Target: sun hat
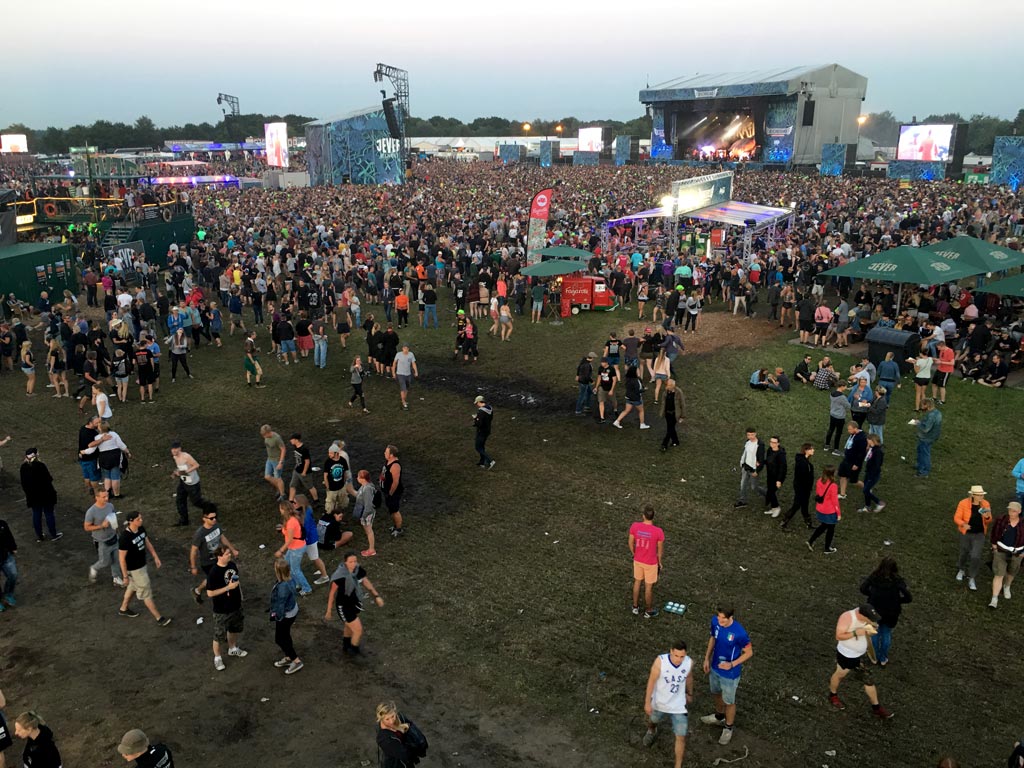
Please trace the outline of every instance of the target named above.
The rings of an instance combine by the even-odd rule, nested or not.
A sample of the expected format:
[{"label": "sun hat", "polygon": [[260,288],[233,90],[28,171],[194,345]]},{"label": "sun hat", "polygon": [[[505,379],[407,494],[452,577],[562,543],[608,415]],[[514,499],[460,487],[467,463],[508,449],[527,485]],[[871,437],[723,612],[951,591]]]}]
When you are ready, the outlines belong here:
[{"label": "sun hat", "polygon": [[972,485],[968,494],[973,495],[987,495],[985,489],[980,485]]},{"label": "sun hat", "polygon": [[118,751],[122,756],[135,755],[145,752],[149,748],[150,744],[149,739],[143,731],[138,729],[132,729],[125,733],[118,746]]}]

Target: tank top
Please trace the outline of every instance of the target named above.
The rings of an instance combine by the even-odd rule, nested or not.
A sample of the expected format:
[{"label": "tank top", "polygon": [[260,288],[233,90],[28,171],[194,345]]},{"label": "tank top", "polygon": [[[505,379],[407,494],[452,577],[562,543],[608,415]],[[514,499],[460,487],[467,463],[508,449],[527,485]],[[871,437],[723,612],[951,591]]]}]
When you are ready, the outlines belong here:
[{"label": "tank top", "polygon": [[668,714],[687,714],[685,679],[689,676],[692,666],[692,659],[687,655],[678,667],[672,664],[669,653],[659,655],[660,665],[660,674],[657,681],[652,698],[652,706],[654,710]]},{"label": "tank top", "polygon": [[[858,633],[858,637],[837,641],[837,650],[841,655],[852,659],[859,658],[867,653],[868,635],[865,633]],[[845,613],[851,616],[851,623],[849,627],[850,632],[859,630],[869,626],[869,623],[861,620],[857,618],[857,610],[853,609]]]}]

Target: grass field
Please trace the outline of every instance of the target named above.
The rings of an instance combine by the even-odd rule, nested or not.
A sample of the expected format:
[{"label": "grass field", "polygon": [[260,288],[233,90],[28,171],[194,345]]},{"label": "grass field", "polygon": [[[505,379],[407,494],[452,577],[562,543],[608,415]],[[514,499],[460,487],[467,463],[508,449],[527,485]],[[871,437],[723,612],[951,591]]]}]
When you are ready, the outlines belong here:
[{"label": "grass field", "polygon": [[[85,570],[93,555],[79,522],[87,504],[73,459],[78,422],[73,405],[41,395],[26,403],[21,375],[0,377],[7,431],[16,437],[3,458],[15,473],[22,448],[36,444],[57,478],[65,541],[36,546],[18,491],[7,492],[1,508],[20,542],[21,606],[0,616],[0,684],[11,701],[7,715],[37,707],[55,727],[67,764],[118,765],[113,746],[123,731],[138,724],[173,746],[183,765],[219,766],[264,753],[268,764],[355,765],[373,758],[372,709],[379,698],[396,698],[431,738],[431,765],[670,766],[671,741],[664,737],[649,751],[639,746],[644,685],[651,660],[681,636],[699,664],[716,600],[733,600],[755,646],[740,689],[736,737],[727,749],[696,718],[713,707],[701,674],[692,711],[687,765],[749,754],[744,766],[930,765],[947,751],[967,765],[995,765],[1019,734],[1011,693],[1024,665],[1008,645],[1017,634],[1024,594],[989,611],[987,568],[973,594],[953,582],[957,546],[952,510],[971,484],[983,484],[998,515],[1012,494],[1009,470],[1021,451],[1012,426],[1021,414],[1021,393],[952,384],[931,480],[913,478],[912,389],[897,392],[889,416],[881,496],[889,505],[883,514],[861,516],[859,493],[847,498],[832,557],[806,551],[801,533],[781,533],[757,504],[736,512],[737,462],[747,424],[780,437],[791,458],[805,439],[820,445],[827,423],[827,397],[803,388],[784,396],[748,390],[750,371],[779,364],[790,371],[804,351],[765,326],[711,311],[676,367],[688,403],[681,448],[661,454],[662,421],[650,413],[651,431],[639,432],[632,417],[621,432],[572,414],[576,361],[633,318],[622,313],[581,315],[561,325],[518,323],[511,344],[483,338],[480,363],[466,367],[449,359],[453,330],[405,330],[422,372],[403,413],[394,382],[369,379],[367,417],[347,408],[349,357],[332,338],[328,370],[279,365],[264,355],[268,389],[244,388],[239,337],[193,356],[195,380],[170,385],[168,366],[156,406],[114,405],[116,427],[136,456],[121,509],[142,509],[165,566],[156,580],[156,601],[176,622],[167,630],[118,618],[113,588],[86,585]],[[284,435],[300,430],[320,463],[332,438],[344,437],[356,468],[380,469],[384,444],[398,444],[406,477],[406,538],[391,543],[378,520],[378,555],[365,566],[388,603],[365,614],[368,655],[355,665],[341,658],[337,627],[320,622],[327,596],[322,587],[303,603],[295,637],[307,669],[286,681],[268,664],[277,654],[264,612],[276,539],[273,495],[261,479],[263,451],[257,428],[266,421]],[[204,494],[220,504],[223,527],[241,549],[250,657],[217,676],[210,663],[209,630],[194,623],[210,611],[188,599],[187,535],[175,529],[168,445],[176,438],[200,461]],[[897,557],[914,597],[894,635],[891,665],[876,675],[882,700],[897,716],[877,723],[851,680],[844,685],[845,713],[830,711],[825,696],[834,653],[833,628],[839,614],[860,602],[858,583],[885,553]],[[687,603],[687,615],[640,620],[628,612],[631,575],[625,532],[646,500],[654,504],[667,536],[666,569],[655,598]],[[482,391],[495,406],[492,472],[474,467],[472,397]],[[351,348],[365,355],[365,344],[353,336]]]}]

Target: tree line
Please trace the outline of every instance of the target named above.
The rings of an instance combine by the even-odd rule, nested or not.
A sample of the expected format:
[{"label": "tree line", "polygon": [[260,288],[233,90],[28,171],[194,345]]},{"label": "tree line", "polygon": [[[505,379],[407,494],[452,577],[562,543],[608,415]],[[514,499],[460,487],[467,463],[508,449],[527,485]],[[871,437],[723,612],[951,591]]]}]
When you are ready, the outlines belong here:
[{"label": "tree line", "polygon": [[[933,124],[968,123],[968,152],[989,156],[992,152],[995,136],[1024,135],[1024,109],[1020,109],[1013,121],[990,115],[976,114],[966,118],[958,113],[932,114],[917,120],[918,123]],[[878,113],[869,113],[861,128],[861,135],[873,140],[880,146],[893,147],[897,146],[900,124],[909,124],[911,120],[898,119],[890,110]]]},{"label": "tree line", "polygon": [[[7,126],[0,133],[26,134],[29,152],[36,154],[66,154],[70,147],[94,146],[105,152],[120,148],[162,148],[165,140],[208,140],[224,142],[239,142],[248,137],[263,137],[266,122],[286,122],[290,136],[304,136],[304,124],[317,118],[292,114],[281,115],[244,114],[236,117],[228,116],[216,123],[205,122],[159,127],[147,116],[141,116],[132,124],[99,120],[89,125],[76,125],[66,128],[51,127],[37,129],[18,123]],[[566,117],[559,120],[513,120],[495,116],[475,119],[468,123],[450,117],[435,116],[428,118],[410,117],[407,122],[407,135],[429,137],[458,136],[541,136],[575,138],[580,127],[595,125],[608,126],[614,134],[627,134],[645,138],[650,136],[651,122],[646,116],[627,122],[610,120],[582,121],[574,117]],[[524,129],[524,124],[529,124],[529,130]]]}]

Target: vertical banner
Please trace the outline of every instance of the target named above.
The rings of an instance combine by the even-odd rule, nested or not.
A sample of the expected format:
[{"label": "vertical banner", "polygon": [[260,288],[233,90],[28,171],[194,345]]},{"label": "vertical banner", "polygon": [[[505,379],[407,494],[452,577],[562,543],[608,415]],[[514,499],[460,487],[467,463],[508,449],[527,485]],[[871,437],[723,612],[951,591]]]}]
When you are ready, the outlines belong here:
[{"label": "vertical banner", "polygon": [[16,210],[0,212],[0,246],[14,245],[17,241]]},{"label": "vertical banner", "polygon": [[526,264],[530,265],[535,263],[541,259],[537,252],[543,248],[544,244],[552,194],[553,190],[549,188],[542,190],[535,195],[531,204],[527,243]]},{"label": "vertical banner", "polygon": [[283,122],[265,123],[265,141],[266,161],[268,166],[284,169],[289,168],[289,161],[287,131],[287,124]]}]

